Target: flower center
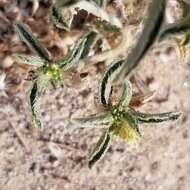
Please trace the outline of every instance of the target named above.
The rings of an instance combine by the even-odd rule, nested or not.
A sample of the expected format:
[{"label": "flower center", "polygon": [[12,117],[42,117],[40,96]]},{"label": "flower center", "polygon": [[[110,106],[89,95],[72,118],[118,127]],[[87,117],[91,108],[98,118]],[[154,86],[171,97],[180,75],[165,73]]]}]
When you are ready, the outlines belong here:
[{"label": "flower center", "polygon": [[116,108],[112,111],[112,115],[114,119],[114,121],[118,124],[120,124],[121,120],[122,118],[123,120],[124,115],[122,111],[121,111],[117,108]]},{"label": "flower center", "polygon": [[51,64],[45,67],[45,72],[49,75],[50,75],[51,78],[55,83],[60,82],[61,82],[62,79],[60,69],[58,65],[54,64]]},{"label": "flower center", "polygon": [[125,140],[129,143],[133,143],[135,142],[139,139],[139,135],[137,131],[131,126],[128,120],[124,119],[123,119],[119,127],[118,134],[119,137]]},{"label": "flower center", "polygon": [[137,130],[136,126],[136,122],[132,115],[128,113],[123,112],[116,108],[112,111],[112,115],[114,119],[115,125],[113,126],[116,126],[115,129],[113,129],[119,137],[125,140],[129,143],[132,143],[136,141],[140,136],[140,135]]}]

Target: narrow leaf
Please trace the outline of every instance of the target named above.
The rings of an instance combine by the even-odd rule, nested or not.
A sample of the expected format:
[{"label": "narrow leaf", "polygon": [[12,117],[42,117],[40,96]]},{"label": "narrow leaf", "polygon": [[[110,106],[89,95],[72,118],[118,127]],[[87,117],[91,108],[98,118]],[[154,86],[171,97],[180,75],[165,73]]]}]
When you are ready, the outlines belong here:
[{"label": "narrow leaf", "polygon": [[38,128],[42,128],[43,125],[41,121],[41,113],[39,113],[40,106],[39,105],[38,94],[37,90],[38,92],[37,87],[37,81],[35,81],[32,88],[30,96],[30,105],[33,119],[36,127]]},{"label": "narrow leaf", "polygon": [[164,25],[160,33],[159,37],[159,41],[161,41],[167,38],[171,37],[175,35],[184,34],[189,31],[190,31],[190,16],[189,18],[175,23],[170,24],[166,24],[165,27]]},{"label": "narrow leaf", "polygon": [[64,30],[68,31],[70,30],[73,19],[73,15],[69,14],[68,18],[66,14],[65,17],[64,17],[62,13],[62,9],[57,7],[55,4],[52,8],[52,12],[51,17],[52,21],[55,25],[57,27]]},{"label": "narrow leaf", "polygon": [[89,162],[89,168],[91,168],[95,163],[101,159],[109,148],[113,139],[113,137],[108,131],[108,129],[101,137],[96,146],[93,152],[90,157]]},{"label": "narrow leaf", "polygon": [[144,25],[144,28],[140,37],[136,45],[129,55],[125,63],[124,69],[121,71],[120,78],[122,80],[130,74],[133,69],[135,69],[141,59],[142,59],[153,44],[155,41],[157,37],[163,22],[164,18],[165,8],[166,4],[166,0],[153,0],[149,11],[149,15]]},{"label": "narrow leaf", "polygon": [[182,46],[185,46],[189,44],[190,42],[190,33],[188,33],[185,37],[181,43]]},{"label": "narrow leaf", "polygon": [[30,93],[30,106],[33,119],[34,122],[36,127],[38,128],[42,128],[43,126],[42,122],[41,121],[40,103],[40,98],[48,84],[49,80],[49,77],[47,75],[44,75],[40,76],[34,81],[33,86]]},{"label": "narrow leaf", "polygon": [[158,114],[150,114],[144,113],[136,112],[134,113],[138,120],[139,121],[143,123],[159,123],[167,121],[174,121],[178,119],[182,114],[181,112],[170,112]]},{"label": "narrow leaf", "polygon": [[66,59],[59,61],[58,64],[60,65],[60,69],[61,68],[65,71],[71,69],[69,68],[73,67],[73,65],[77,63],[81,57],[82,54],[85,47],[85,44],[87,40],[86,38],[81,38],[75,45],[73,49],[71,51],[69,55]]},{"label": "narrow leaf", "polygon": [[83,38],[86,38],[86,42],[82,53],[81,58],[82,58],[86,57],[93,48],[100,37],[98,33],[94,31],[90,31],[92,32],[87,33],[85,37]]},{"label": "narrow leaf", "polygon": [[31,56],[22,54],[16,54],[16,56],[17,60],[25,64],[34,66],[38,67],[42,67],[46,62],[47,61],[38,57]]},{"label": "narrow leaf", "polygon": [[119,73],[120,73],[123,68],[124,62],[123,60],[118,60],[114,62],[108,67],[108,68],[103,77],[100,88],[100,101],[102,105],[107,106],[110,104],[110,98],[112,89],[112,85],[113,81],[117,78]]},{"label": "narrow leaf", "polygon": [[84,127],[92,128],[97,127],[95,128],[100,128],[109,126],[113,121],[112,115],[110,114],[104,114],[100,115],[94,115],[84,118],[72,118],[71,121],[73,124],[79,125],[79,127],[86,128]]},{"label": "narrow leaf", "polygon": [[49,61],[53,58],[52,57],[50,53],[39,41],[32,33],[32,32],[28,26],[22,23],[17,23],[16,26],[17,31],[18,31],[20,36],[23,41],[24,42],[32,49],[37,52],[40,57],[48,61]]},{"label": "narrow leaf", "polygon": [[121,98],[121,101],[119,103],[119,107],[121,107],[121,109],[122,109],[128,106],[131,100],[132,96],[132,86],[129,80],[125,80],[124,83],[124,87],[123,94]]}]

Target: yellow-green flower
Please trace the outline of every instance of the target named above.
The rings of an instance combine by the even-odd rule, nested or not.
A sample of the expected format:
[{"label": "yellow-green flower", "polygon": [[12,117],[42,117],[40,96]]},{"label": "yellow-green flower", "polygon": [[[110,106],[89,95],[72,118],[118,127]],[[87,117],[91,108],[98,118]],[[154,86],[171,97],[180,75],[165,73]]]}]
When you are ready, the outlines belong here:
[{"label": "yellow-green flower", "polygon": [[132,143],[139,139],[140,135],[135,129],[131,127],[129,122],[127,121],[129,120],[123,119],[121,122],[120,126],[117,128],[119,128],[118,131],[118,136],[122,139],[127,141],[128,143]]}]

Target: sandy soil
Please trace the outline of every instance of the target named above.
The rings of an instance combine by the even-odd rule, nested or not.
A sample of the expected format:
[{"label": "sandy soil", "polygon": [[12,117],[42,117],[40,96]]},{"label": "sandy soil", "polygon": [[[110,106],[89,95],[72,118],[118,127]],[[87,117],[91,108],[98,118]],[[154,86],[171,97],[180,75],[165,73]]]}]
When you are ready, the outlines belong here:
[{"label": "sandy soil", "polygon": [[[98,67],[92,67],[85,88],[77,90],[67,86],[47,91],[42,101],[43,118],[45,126],[44,131],[36,132],[32,130],[31,116],[28,110],[27,100],[31,82],[25,82],[23,89],[11,96],[5,97],[1,97],[0,102],[0,190],[83,190],[154,190],[188,190],[190,185],[190,145],[189,141],[190,129],[190,58],[186,57],[184,62],[178,59],[175,49],[170,48],[169,52],[167,47],[158,48],[158,44],[155,44],[136,71],[144,80],[154,78],[154,82],[149,87],[157,89],[156,97],[151,101],[139,109],[151,113],[164,112],[174,110],[180,110],[184,113],[182,118],[175,123],[167,123],[156,125],[144,125],[140,126],[143,136],[136,146],[131,147],[127,144],[119,139],[114,142],[111,148],[102,160],[90,170],[87,165],[88,156],[100,136],[102,131],[98,129],[75,129],[64,118],[72,116],[83,116],[96,112],[93,102],[95,97],[98,93],[98,85],[102,75],[99,71],[95,76]],[[1,55],[2,60],[6,55]],[[13,70],[17,73],[18,70]],[[22,79],[26,76],[21,76]],[[11,87],[16,88],[16,85]]]}]

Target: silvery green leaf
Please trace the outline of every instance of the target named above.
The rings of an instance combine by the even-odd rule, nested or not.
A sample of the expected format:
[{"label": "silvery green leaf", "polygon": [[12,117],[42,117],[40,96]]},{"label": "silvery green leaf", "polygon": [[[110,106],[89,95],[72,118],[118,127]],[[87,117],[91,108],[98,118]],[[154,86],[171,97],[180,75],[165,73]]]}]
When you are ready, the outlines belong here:
[{"label": "silvery green leaf", "polygon": [[170,112],[158,114],[150,114],[144,113],[136,112],[134,113],[137,118],[139,122],[144,123],[159,123],[167,121],[174,121],[178,119],[182,114],[181,112]]},{"label": "silvery green leaf", "polygon": [[86,38],[86,42],[82,53],[81,58],[82,58],[86,57],[93,48],[100,37],[100,35],[96,32],[94,31],[90,31],[92,32],[89,32],[83,37]]},{"label": "silvery green leaf", "polygon": [[177,23],[167,24],[164,26],[163,27],[159,35],[159,41],[161,41],[167,38],[168,37],[172,37],[174,35],[183,34],[190,31],[190,16],[189,18],[181,21],[175,22]]},{"label": "silvery green leaf", "polygon": [[23,54],[16,54],[16,56],[17,60],[25,64],[34,66],[38,67],[42,67],[46,62],[47,61],[41,58],[27,55]]},{"label": "silvery green leaf", "polygon": [[60,61],[57,63],[60,65],[60,69],[61,68],[65,71],[71,69],[69,68],[73,67],[73,65],[77,63],[79,60],[80,59],[85,47],[85,44],[87,40],[86,38],[82,38],[80,39],[79,39],[77,43],[76,43],[74,47],[71,51],[68,57],[67,58]]},{"label": "silvery green leaf", "polygon": [[41,96],[44,92],[49,82],[49,76],[45,75],[41,75],[34,81],[33,86],[30,93],[30,105],[32,116],[34,123],[37,128],[42,128],[43,126],[41,119],[40,104],[40,98]]},{"label": "silvery green leaf", "polygon": [[71,27],[72,22],[74,17],[74,15],[65,10],[65,12],[63,12],[61,8],[60,8],[55,5],[52,8],[52,12],[51,17],[52,21],[55,25],[57,27],[61,29],[63,29],[67,31],[69,31]]},{"label": "silvery green leaf", "polygon": [[33,119],[35,123],[35,126],[37,126],[37,128],[42,128],[43,125],[41,121],[41,113],[39,112],[40,108],[39,104],[37,88],[37,81],[35,81],[31,90],[30,99],[30,105]]},{"label": "silvery green leaf", "polygon": [[109,114],[105,113],[107,114],[97,115],[93,115],[88,117],[80,118],[72,118],[71,121],[72,123],[78,125],[76,126],[80,125],[78,126],[84,128],[86,127],[91,128],[100,128],[104,127],[102,128],[108,127],[111,123],[112,125],[113,119],[113,118],[111,114]]},{"label": "silvery green leaf", "polygon": [[132,86],[129,80],[125,80],[124,83],[124,87],[123,94],[121,98],[121,101],[119,103],[119,107],[121,107],[121,109],[122,109],[128,106],[131,100],[132,96]]},{"label": "silvery green leaf", "polygon": [[110,132],[109,134],[109,130],[106,130],[101,137],[96,146],[89,159],[89,167],[91,168],[95,163],[101,159],[109,148],[113,139],[113,136]]},{"label": "silvery green leaf", "polygon": [[32,33],[32,32],[28,26],[22,23],[17,23],[16,26],[17,31],[18,31],[20,36],[23,41],[24,42],[32,49],[37,52],[40,57],[48,61],[49,61],[53,58],[52,57],[50,53],[41,43]]},{"label": "silvery green leaf", "polygon": [[108,67],[108,68],[103,77],[100,88],[100,101],[102,105],[107,106],[110,104],[110,99],[112,88],[112,84],[115,79],[117,79],[118,75],[121,71],[123,69],[124,61],[122,60],[118,60],[114,62]]},{"label": "silvery green leaf", "polygon": [[181,44],[183,46],[185,46],[189,44],[190,42],[190,33],[186,34],[186,35]]},{"label": "silvery green leaf", "polygon": [[124,68],[120,74],[120,79],[122,80],[131,73],[132,70],[136,68],[140,61],[142,59],[153,44],[155,41],[159,32],[164,19],[165,8],[166,4],[166,0],[153,0],[152,4],[151,4],[148,17],[144,25],[144,28],[136,45],[132,50],[127,59],[125,62],[125,64]]}]

